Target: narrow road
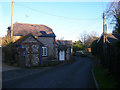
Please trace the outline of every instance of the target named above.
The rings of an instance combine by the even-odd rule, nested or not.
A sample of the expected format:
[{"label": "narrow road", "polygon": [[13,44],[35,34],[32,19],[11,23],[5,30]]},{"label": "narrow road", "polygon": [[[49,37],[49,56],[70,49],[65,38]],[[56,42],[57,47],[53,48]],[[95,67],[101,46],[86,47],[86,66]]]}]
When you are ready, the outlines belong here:
[{"label": "narrow road", "polygon": [[42,72],[40,72],[36,74],[25,77],[19,80],[15,80],[8,82],[4,82],[3,84],[3,88],[95,88],[95,84],[92,73],[93,63],[93,61],[87,58],[74,57],[75,61],[75,62],[70,64],[58,66]]}]

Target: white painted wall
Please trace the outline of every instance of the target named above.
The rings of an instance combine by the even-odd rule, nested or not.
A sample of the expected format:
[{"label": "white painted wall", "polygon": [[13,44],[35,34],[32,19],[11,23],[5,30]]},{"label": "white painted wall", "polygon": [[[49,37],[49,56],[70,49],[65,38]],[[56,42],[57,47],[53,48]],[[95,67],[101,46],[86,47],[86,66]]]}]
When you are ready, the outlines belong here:
[{"label": "white painted wall", "polygon": [[64,61],[65,59],[65,51],[63,50],[64,51],[60,51],[59,54],[59,59],[60,61]]}]

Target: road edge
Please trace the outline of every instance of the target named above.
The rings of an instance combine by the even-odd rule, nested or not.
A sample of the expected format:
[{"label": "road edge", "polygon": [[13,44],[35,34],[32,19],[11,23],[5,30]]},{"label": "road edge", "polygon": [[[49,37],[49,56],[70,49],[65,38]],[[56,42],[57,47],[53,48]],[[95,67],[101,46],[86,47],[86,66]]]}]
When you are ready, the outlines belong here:
[{"label": "road edge", "polygon": [[98,90],[99,90],[99,87],[94,74],[92,69],[93,80],[94,78],[95,85],[97,89]]}]

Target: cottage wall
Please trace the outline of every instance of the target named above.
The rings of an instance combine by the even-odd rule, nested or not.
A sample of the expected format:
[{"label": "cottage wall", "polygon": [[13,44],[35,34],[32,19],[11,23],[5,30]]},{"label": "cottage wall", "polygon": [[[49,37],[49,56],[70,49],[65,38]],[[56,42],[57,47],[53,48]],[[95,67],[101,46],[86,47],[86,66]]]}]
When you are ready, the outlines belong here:
[{"label": "cottage wall", "polygon": [[66,60],[69,60],[70,56],[70,48],[67,48],[66,55]]},{"label": "cottage wall", "polygon": [[70,46],[68,49],[67,47],[66,56],[66,60],[70,60],[72,54]]},{"label": "cottage wall", "polygon": [[[47,60],[49,58],[54,58],[55,56],[55,38],[53,37],[37,37],[37,38],[40,42],[44,44],[44,46],[47,46],[48,47],[47,51],[48,49],[48,54],[47,52],[48,56],[46,57],[41,58],[44,60],[46,59]],[[20,36],[14,36],[13,39],[14,42],[20,38],[22,37]],[[31,37],[29,37],[28,40],[25,41],[34,41],[30,39],[32,38]]]},{"label": "cottage wall", "polygon": [[57,60],[59,58],[58,53],[58,48],[56,46],[56,51],[55,56]]},{"label": "cottage wall", "polygon": [[55,56],[55,38],[53,37],[40,37],[36,38],[42,43],[45,44],[43,45],[48,47],[47,51],[49,52],[47,54],[49,55],[46,57],[42,57],[43,60],[51,58],[54,58]]},{"label": "cottage wall", "polygon": [[28,67],[32,65],[33,66],[38,66],[41,62],[41,49],[40,45],[41,45],[36,39],[31,36],[27,37],[26,39],[21,42],[21,47],[25,49],[25,53],[23,50],[23,54],[25,57],[25,66],[29,66]]}]

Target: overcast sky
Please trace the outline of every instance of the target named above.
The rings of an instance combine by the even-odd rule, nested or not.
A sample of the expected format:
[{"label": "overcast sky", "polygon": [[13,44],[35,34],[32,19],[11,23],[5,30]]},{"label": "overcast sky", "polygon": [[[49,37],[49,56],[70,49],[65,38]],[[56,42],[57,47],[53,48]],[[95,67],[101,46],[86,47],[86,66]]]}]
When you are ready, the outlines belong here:
[{"label": "overcast sky", "polygon": [[[35,2],[32,0],[34,2],[18,2],[15,0],[14,4],[13,19],[13,23],[17,22],[22,23],[38,24],[42,24],[52,28],[57,37],[56,37],[57,39],[63,37],[64,37],[65,40],[72,40],[74,41],[79,39],[81,33],[88,33],[97,32],[97,33],[99,36],[102,32],[102,14],[105,9],[106,9],[106,4],[107,6],[108,2],[99,2],[68,2]],[[2,36],[6,35],[7,31],[7,27],[10,26],[11,22],[11,3],[10,1],[8,2],[0,2],[0,13],[1,11],[0,17],[2,17],[0,21],[0,36]],[[111,32],[112,30],[109,26],[108,28],[108,32]]]}]

